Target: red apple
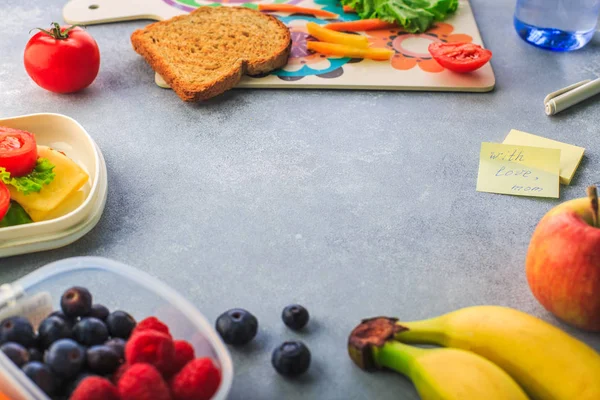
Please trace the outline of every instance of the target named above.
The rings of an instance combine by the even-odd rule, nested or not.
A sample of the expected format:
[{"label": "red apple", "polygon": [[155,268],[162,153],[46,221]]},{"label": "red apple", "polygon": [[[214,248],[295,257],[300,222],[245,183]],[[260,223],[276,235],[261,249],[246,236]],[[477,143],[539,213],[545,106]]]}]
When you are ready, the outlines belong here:
[{"label": "red apple", "polygon": [[591,186],[588,190],[588,197],[572,200],[559,205],[548,212],[539,223],[535,230],[529,246],[526,262],[526,273],[529,285],[535,297],[547,310],[565,322],[581,329],[591,331],[600,331],[600,227],[598,219],[598,200],[596,188]]}]

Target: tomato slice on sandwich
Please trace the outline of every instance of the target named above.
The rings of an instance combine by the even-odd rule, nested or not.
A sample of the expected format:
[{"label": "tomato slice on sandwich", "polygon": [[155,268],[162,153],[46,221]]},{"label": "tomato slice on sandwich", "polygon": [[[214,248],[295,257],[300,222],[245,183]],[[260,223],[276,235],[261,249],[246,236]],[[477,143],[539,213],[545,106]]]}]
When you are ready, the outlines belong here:
[{"label": "tomato slice on sandwich", "polygon": [[6,214],[8,210],[10,203],[10,193],[8,189],[4,183],[0,182],[0,220],[2,220]]},{"label": "tomato slice on sandwich", "polygon": [[10,173],[12,177],[17,177],[29,174],[35,167],[37,159],[37,146],[34,135],[25,131],[4,127],[0,127],[0,167],[4,168]]}]

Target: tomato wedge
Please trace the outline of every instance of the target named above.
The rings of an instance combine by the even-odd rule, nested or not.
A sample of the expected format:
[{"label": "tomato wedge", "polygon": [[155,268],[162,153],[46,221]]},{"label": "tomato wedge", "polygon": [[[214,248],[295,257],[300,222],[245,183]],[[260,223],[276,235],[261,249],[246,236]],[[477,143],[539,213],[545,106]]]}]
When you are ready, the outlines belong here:
[{"label": "tomato wedge", "polygon": [[7,187],[4,183],[0,182],[0,220],[2,220],[6,214],[8,210],[10,203],[10,193]]},{"label": "tomato wedge", "polygon": [[436,42],[429,45],[428,50],[435,60],[442,66],[452,71],[460,73],[466,73],[474,71],[480,68],[490,60],[492,56],[492,52],[478,45],[470,43],[448,43]]},{"label": "tomato wedge", "polygon": [[30,173],[35,167],[37,159],[37,147],[34,135],[26,131],[4,127],[0,127],[0,167],[2,167],[14,177],[24,176]]}]

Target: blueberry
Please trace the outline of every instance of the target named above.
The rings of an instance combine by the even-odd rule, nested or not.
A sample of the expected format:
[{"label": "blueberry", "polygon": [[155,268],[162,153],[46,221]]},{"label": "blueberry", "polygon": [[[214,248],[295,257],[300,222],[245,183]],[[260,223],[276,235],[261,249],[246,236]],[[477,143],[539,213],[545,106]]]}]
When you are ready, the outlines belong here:
[{"label": "blueberry", "polygon": [[303,374],[307,371],[310,365],[311,355],[309,350],[306,345],[299,341],[289,341],[283,343],[273,351],[271,362],[276,371],[282,375],[291,377]]},{"label": "blueberry", "polygon": [[38,349],[38,348],[33,347],[28,350],[29,354],[29,361],[36,361],[43,362],[43,352]]},{"label": "blueberry", "polygon": [[0,324],[0,344],[8,342],[16,342],[27,348],[36,346],[36,337],[32,325],[25,317],[15,316],[4,319]]},{"label": "blueberry", "polygon": [[128,339],[131,333],[136,326],[136,322],[134,318],[126,312],[118,310],[113,312],[107,317],[106,321],[111,337],[116,337],[124,339]]},{"label": "blueberry", "polygon": [[58,316],[49,316],[40,323],[38,330],[38,342],[40,349],[47,349],[51,344],[60,339],[72,337],[72,329],[68,322]]},{"label": "blueberry", "polygon": [[73,340],[71,339],[60,339],[52,344],[45,355],[44,360],[50,367],[57,376],[68,379],[75,377],[82,369],[85,363],[85,348]]},{"label": "blueberry", "polygon": [[86,288],[76,286],[71,288],[64,292],[61,298],[61,307],[64,314],[69,318],[83,317],[89,314],[92,308],[92,296]]},{"label": "blueberry", "polygon": [[60,310],[56,310],[58,311],[53,311],[52,313],[48,315],[48,317],[52,317],[55,316],[60,318],[64,320],[67,320],[67,318],[65,314]]},{"label": "blueberry", "polygon": [[119,358],[122,362],[124,359],[124,354],[125,350],[126,342],[124,339],[118,338],[112,338],[105,343],[105,345],[109,347],[115,351],[119,357]]},{"label": "blueberry", "polygon": [[26,348],[21,345],[17,343],[12,342],[8,342],[0,346],[0,350],[15,364],[19,367],[21,367],[29,361],[30,357],[29,353]]},{"label": "blueberry", "polygon": [[61,311],[55,311],[50,314],[49,314],[47,318],[50,317],[58,317],[64,320],[70,327],[71,328],[74,326],[77,321],[76,318],[69,318]]},{"label": "blueberry", "polygon": [[243,309],[231,309],[220,315],[216,322],[216,329],[223,339],[225,343],[233,345],[244,345],[251,341],[256,335],[258,328],[258,322],[255,316]]},{"label": "blueberry", "polygon": [[282,313],[282,319],[286,326],[294,330],[300,330],[308,323],[309,319],[309,314],[306,308],[303,307],[303,306],[295,304],[285,307]]},{"label": "blueberry", "polygon": [[49,366],[37,361],[33,361],[26,364],[22,367],[23,372],[44,392],[49,395],[52,395],[58,387],[58,380]]},{"label": "blueberry", "polygon": [[109,338],[109,333],[105,323],[96,318],[88,317],[79,321],[73,328],[73,336],[75,340],[81,344],[89,347],[95,345],[102,344]]},{"label": "blueberry", "polygon": [[99,304],[93,304],[92,307],[91,311],[89,315],[90,317],[94,317],[104,321],[106,320],[110,313],[109,309],[103,305]]},{"label": "blueberry", "polygon": [[110,374],[116,370],[120,364],[120,355],[110,347],[106,345],[100,345],[98,346],[93,346],[88,349],[86,353],[87,365],[90,371],[94,372],[101,375]]}]

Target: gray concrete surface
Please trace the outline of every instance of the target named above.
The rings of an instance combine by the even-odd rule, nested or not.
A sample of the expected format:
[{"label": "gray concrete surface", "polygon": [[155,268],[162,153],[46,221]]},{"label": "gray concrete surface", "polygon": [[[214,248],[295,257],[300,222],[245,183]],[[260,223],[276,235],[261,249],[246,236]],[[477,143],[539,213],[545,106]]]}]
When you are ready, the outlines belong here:
[{"label": "gray concrete surface", "polygon": [[[542,100],[547,93],[583,79],[600,77],[600,51],[597,39],[583,50],[565,55],[543,51],[522,43],[512,28],[513,0],[471,2],[486,45],[494,52],[493,65],[497,80],[496,91],[486,94],[334,91],[236,90],[205,104],[184,104],[172,93],[155,87],[149,66],[130,48],[129,33],[147,23],[142,21],[88,27],[102,49],[102,66],[95,85],[80,94],[61,96],[40,90],[27,76],[21,63],[29,29],[60,19],[63,0],[33,1],[0,1],[0,116],[5,117],[37,112],[61,112],[78,120],[96,140],[106,157],[109,175],[109,196],[106,211],[98,226],[79,242],[59,250],[0,260],[0,282],[12,281],[49,262],[71,256],[92,255],[108,257],[135,266],[167,282],[195,304],[212,321],[228,307],[245,307],[257,315],[261,327],[256,342],[246,350],[232,350],[236,373],[231,399],[418,399],[409,381],[392,373],[365,374],[348,360],[345,348],[347,335],[361,318],[385,314],[408,320],[428,317],[474,304],[498,304],[518,308],[556,324],[600,350],[600,337],[567,329],[542,309],[530,293],[524,274],[524,261],[531,232],[543,214],[562,201],[583,196],[586,185],[600,182],[598,101],[588,101],[551,119],[543,114]],[[588,148],[571,187],[563,186],[560,201],[477,193],[475,189],[480,142],[500,142],[512,127]],[[281,340],[301,337],[313,351],[313,364],[309,375],[296,381],[281,379],[270,366],[270,352]],[[281,308],[294,301],[305,305],[314,317],[306,334],[296,334],[285,328],[280,319]]]}]

